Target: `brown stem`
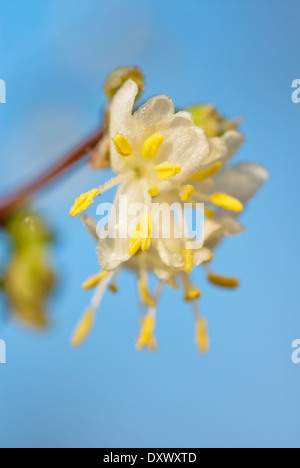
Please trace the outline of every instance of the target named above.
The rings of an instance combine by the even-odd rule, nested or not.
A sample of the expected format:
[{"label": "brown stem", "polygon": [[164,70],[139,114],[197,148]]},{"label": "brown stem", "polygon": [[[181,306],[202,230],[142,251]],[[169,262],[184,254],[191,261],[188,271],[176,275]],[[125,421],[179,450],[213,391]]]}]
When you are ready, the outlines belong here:
[{"label": "brown stem", "polygon": [[13,211],[25,202],[26,202],[29,197],[37,191],[53,180],[68,168],[83,157],[86,153],[95,147],[103,135],[103,129],[99,128],[83,141],[76,146],[65,155],[46,171],[35,179],[16,191],[4,197],[0,198],[0,221],[2,221]]}]

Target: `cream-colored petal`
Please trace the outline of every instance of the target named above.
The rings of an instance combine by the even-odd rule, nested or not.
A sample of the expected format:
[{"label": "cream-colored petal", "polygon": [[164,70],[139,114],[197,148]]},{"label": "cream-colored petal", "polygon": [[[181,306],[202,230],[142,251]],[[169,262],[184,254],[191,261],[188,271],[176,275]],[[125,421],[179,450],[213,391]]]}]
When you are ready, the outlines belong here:
[{"label": "cream-colored petal", "polygon": [[226,236],[239,234],[244,230],[244,226],[242,225],[231,216],[225,216],[217,220],[220,226],[218,230],[213,231],[210,235],[206,237],[204,244],[206,248],[212,249]]},{"label": "cream-colored petal", "polygon": [[219,219],[220,225],[221,223],[221,228],[225,235],[235,235],[239,234],[244,231],[244,226],[235,219],[229,216],[225,216]]},{"label": "cream-colored petal", "polygon": [[95,219],[88,215],[82,215],[81,218],[81,220],[88,231],[93,238],[97,241],[98,241],[98,238],[96,230],[97,228],[97,224]]},{"label": "cream-colored petal", "polygon": [[209,153],[203,162],[203,167],[200,169],[204,169],[212,164],[217,161],[223,160],[224,156],[225,158],[227,154],[227,147],[223,138],[215,137],[213,138],[209,138],[208,140],[210,149]]},{"label": "cream-colored petal", "polygon": [[208,155],[205,159],[203,163],[203,168],[212,164],[216,161],[220,161],[224,164],[232,158],[239,148],[244,141],[244,136],[239,132],[235,130],[228,130],[222,137],[218,137],[208,138],[209,145],[210,147],[210,151]]},{"label": "cream-colored petal", "polygon": [[204,262],[206,262],[211,259],[212,254],[210,249],[203,247],[201,249],[195,250],[193,252],[193,256],[192,260],[193,262],[193,266],[197,266],[203,263]]},{"label": "cream-colored petal", "polygon": [[153,133],[153,129],[158,128],[156,127],[174,114],[174,105],[170,97],[165,95],[159,95],[161,96],[156,96],[150,99],[136,111],[133,115],[133,124],[136,130],[138,128],[140,132],[144,132]]},{"label": "cream-colored petal", "polygon": [[226,154],[221,161],[225,162],[229,161],[235,154],[238,150],[244,141],[245,139],[242,133],[239,132],[235,130],[228,130],[221,138],[226,147]]},{"label": "cream-colored petal", "polygon": [[245,205],[247,201],[251,198],[268,178],[268,172],[261,166],[254,163],[240,163],[233,166],[226,166],[213,176],[213,183],[212,192],[219,192],[224,193],[239,200]]},{"label": "cream-colored petal", "polygon": [[[113,209],[108,224],[109,224],[111,218],[115,236],[113,239],[111,233],[109,237],[99,239],[97,250],[100,264],[104,270],[109,271],[116,269],[120,264],[129,260],[130,256],[127,252],[130,237],[127,229],[132,222],[139,214],[139,212],[130,214],[127,213],[133,203],[139,203],[145,205],[149,197],[147,193],[144,180],[140,180],[136,179],[127,181],[120,185],[118,189],[114,200]],[[123,200],[127,204],[123,205]],[[114,219],[114,211],[116,215]]]},{"label": "cream-colored petal", "polygon": [[175,132],[171,127],[164,130],[165,139],[166,143],[164,148],[165,152],[164,154],[167,159],[167,162],[180,166],[180,173],[165,181],[159,182],[158,186],[161,193],[169,190],[177,186],[182,184],[189,179],[192,174],[199,171],[204,161],[210,150],[208,142],[204,132],[201,128],[192,125],[184,128],[178,126]]},{"label": "cream-colored petal", "polygon": [[176,240],[166,239],[158,239],[157,243],[157,247],[158,253],[163,263],[169,267],[176,269],[181,269],[185,266],[185,262],[181,254],[183,250],[184,246],[180,239]]},{"label": "cream-colored petal", "polygon": [[210,238],[221,230],[222,226],[220,222],[213,219],[205,219],[204,224],[204,241],[205,245]]},{"label": "cream-colored petal", "polygon": [[154,272],[161,281],[174,289],[178,289],[178,286],[175,275],[175,272],[169,269],[165,268],[156,268],[155,267]]},{"label": "cream-colored petal", "polygon": [[136,83],[129,78],[118,91],[111,102],[110,109],[110,160],[112,169],[117,173],[120,173],[127,169],[129,157],[125,158],[119,154],[113,142],[115,135],[119,134],[124,135],[132,145],[133,134],[132,131],[132,115],[134,103],[138,92],[138,87]]}]

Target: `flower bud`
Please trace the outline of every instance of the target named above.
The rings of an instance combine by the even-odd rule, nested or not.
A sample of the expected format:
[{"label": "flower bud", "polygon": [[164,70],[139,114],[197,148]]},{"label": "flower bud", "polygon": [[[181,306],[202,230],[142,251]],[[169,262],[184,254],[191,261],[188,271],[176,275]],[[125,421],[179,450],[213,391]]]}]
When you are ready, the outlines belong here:
[{"label": "flower bud", "polygon": [[111,100],[127,79],[131,79],[138,85],[139,91],[137,98],[144,89],[144,79],[143,75],[141,71],[138,67],[134,66],[129,66],[131,67],[126,67],[118,68],[109,74],[105,82],[104,87],[104,92],[106,96]]},{"label": "flower bud", "polygon": [[207,137],[218,137],[223,135],[226,131],[231,130],[237,129],[241,119],[236,119],[232,120],[228,119],[220,114],[214,106],[210,104],[204,104],[202,105],[196,105],[191,107],[187,109],[192,115],[194,119],[196,125],[204,129]]}]

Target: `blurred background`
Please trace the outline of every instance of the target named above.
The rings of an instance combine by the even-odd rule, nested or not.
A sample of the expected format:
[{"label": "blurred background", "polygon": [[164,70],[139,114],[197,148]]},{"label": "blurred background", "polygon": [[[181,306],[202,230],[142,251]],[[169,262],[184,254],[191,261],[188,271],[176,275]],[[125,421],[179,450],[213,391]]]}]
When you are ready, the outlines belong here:
[{"label": "blurred background", "polygon": [[[90,299],[90,293],[81,291],[81,282],[97,270],[95,246],[78,219],[71,219],[67,213],[76,195],[107,180],[107,172],[91,171],[82,163],[66,177],[35,197],[34,207],[46,220],[55,237],[50,258],[57,272],[57,285],[48,305],[50,329],[39,333],[25,329],[9,316],[5,298],[0,299],[0,337],[7,345],[7,364],[0,366],[0,446],[5,447],[197,447],[299,446],[300,400],[300,367],[291,362],[292,341],[300,337],[299,262],[300,223],[297,218],[299,203],[300,105],[291,103],[292,81],[299,77],[299,26],[300,4],[297,0],[254,0],[250,2],[235,0],[187,0],[183,2],[171,0],[46,0],[42,2],[1,0],[1,47],[0,78],[6,81],[8,103],[0,105],[1,176],[0,195],[13,190],[46,167],[98,125],[105,101],[101,88],[107,74],[116,66],[139,65],[146,75],[146,90],[143,99],[156,94],[169,94],[178,107],[209,101],[229,117],[242,116],[246,142],[235,159],[259,162],[270,171],[270,180],[252,201],[241,218],[247,229],[242,236],[228,239],[220,246],[213,265],[218,272],[238,276],[243,284],[237,291],[221,291],[205,283],[201,273],[195,279],[202,289],[201,309],[209,324],[212,348],[206,357],[198,355],[194,342],[194,322],[190,307],[181,301],[181,292],[165,289],[159,309],[157,328],[159,353],[135,352],[134,339],[137,334],[139,309],[134,277],[125,272],[121,274],[119,295],[107,294],[101,306],[93,333],[79,350],[70,349],[69,340],[74,326]],[[4,238],[0,248],[0,265],[8,258]],[[114,193],[108,192],[104,199],[110,201]]]}]

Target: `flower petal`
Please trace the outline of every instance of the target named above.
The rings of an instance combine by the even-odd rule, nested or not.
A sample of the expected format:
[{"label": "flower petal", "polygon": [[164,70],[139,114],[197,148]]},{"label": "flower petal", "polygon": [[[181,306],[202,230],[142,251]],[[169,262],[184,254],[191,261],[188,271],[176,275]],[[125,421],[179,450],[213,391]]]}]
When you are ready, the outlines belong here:
[{"label": "flower petal", "polygon": [[[210,150],[208,142],[204,132],[202,129],[191,124],[186,125],[188,121],[184,119],[184,126],[179,126],[175,129],[171,126],[164,129],[163,134],[165,139],[164,144],[164,154],[167,159],[167,162],[180,166],[181,170],[180,173],[166,181],[160,182],[158,185],[160,192],[168,191],[173,188],[180,185],[187,180],[194,173],[199,171],[204,161]],[[163,153],[161,157],[163,159]]]},{"label": "flower petal", "polygon": [[159,95],[161,96],[156,96],[150,99],[136,111],[133,115],[133,120],[135,128],[138,128],[142,132],[147,131],[151,132],[153,127],[156,127],[158,123],[160,123],[168,118],[174,114],[174,105],[170,97],[165,95]]},{"label": "flower petal", "polygon": [[110,111],[110,134],[111,146],[110,157],[112,169],[117,173],[123,172],[127,166],[126,159],[121,156],[117,151],[112,141],[116,134],[124,135],[131,144],[132,128],[132,115],[134,103],[138,92],[138,87],[136,83],[129,78],[118,91],[111,102]]},{"label": "flower petal", "polygon": [[224,167],[217,173],[213,177],[214,186],[212,188],[212,192],[218,191],[219,192],[225,193],[239,200],[244,204],[251,198],[268,178],[268,172],[261,166],[254,163],[240,163],[233,166],[228,166]]},{"label": "flower petal", "polygon": [[[145,206],[148,198],[150,198],[145,188],[145,184],[143,180],[130,180],[129,180],[121,184],[118,189],[114,200],[113,209],[110,216],[108,224],[110,225],[110,220],[112,221],[111,224],[114,229],[114,233],[110,232],[106,238],[100,238],[97,250],[99,261],[105,271],[110,271],[116,269],[120,264],[129,260],[130,256],[127,252],[130,237],[127,229],[139,214],[139,212],[130,214],[127,210],[134,205],[132,204],[136,204],[138,210],[138,204],[142,204]],[[120,201],[122,196],[124,196],[124,205]]]}]

